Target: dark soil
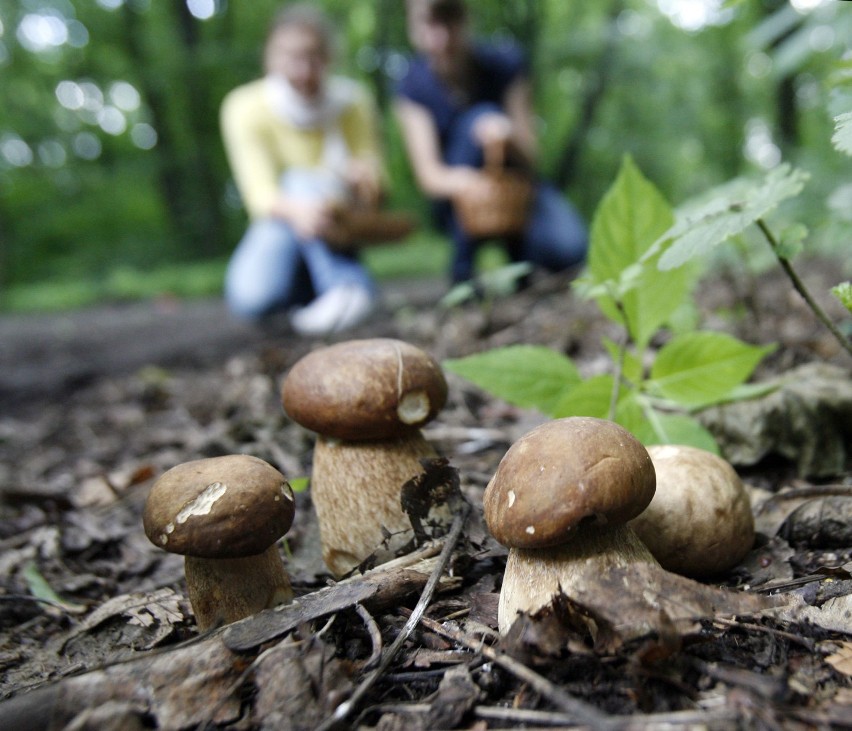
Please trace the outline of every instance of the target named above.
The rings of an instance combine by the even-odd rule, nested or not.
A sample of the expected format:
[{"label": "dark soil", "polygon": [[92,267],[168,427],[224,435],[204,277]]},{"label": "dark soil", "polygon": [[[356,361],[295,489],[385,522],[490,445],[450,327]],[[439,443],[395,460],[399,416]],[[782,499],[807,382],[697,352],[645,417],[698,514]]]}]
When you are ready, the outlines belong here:
[{"label": "dark soil", "polygon": [[[280,379],[297,359],[322,343],[295,337],[283,320],[257,328],[230,320],[219,301],[188,303],[164,300],[54,316],[0,318],[0,693],[1,728],[316,728],[371,674],[371,661],[396,638],[420,595],[396,575],[384,587],[384,601],[343,601],[339,610],[281,633],[264,613],[251,627],[270,639],[238,654],[217,635],[199,640],[185,592],[182,560],[150,545],[141,529],[141,512],[150,482],[166,469],[190,459],[243,452],[269,461],[292,479],[310,475],[313,436],[285,418],[278,397]],[[494,399],[451,375],[449,404],[425,435],[460,473],[461,489],[473,510],[449,566],[451,574],[400,651],[339,726],[391,729],[599,726],[730,728],[852,728],[852,623],[847,601],[834,622],[807,612],[852,595],[852,531],[835,530],[840,542],[799,536],[792,546],[783,521],[804,498],[852,495],[850,470],[816,480],[779,455],[738,468],[752,489],[759,530],[757,545],[742,566],[706,586],[768,597],[761,584],[799,602],[792,615],[711,611],[666,632],[628,637],[598,615],[599,629],[577,618],[590,607],[556,608],[502,641],[496,640],[496,605],[506,553],[486,535],[480,519],[482,490],[508,446],[544,418]],[[435,282],[389,286],[381,312],[346,337],[396,337],[421,346],[440,360],[512,343],[545,344],[571,356],[585,376],[605,371],[608,361],[600,339],[619,335],[591,303],[577,300],[560,277],[536,276],[528,288],[511,297],[444,310],[436,304],[442,288]],[[783,276],[774,271],[757,277],[731,273],[700,284],[698,299],[703,327],[730,332],[752,343],[779,343],[755,374],[761,380],[810,362],[828,362],[849,372],[850,359],[812,317]],[[297,523],[287,538],[286,561],[298,596],[308,596],[331,583],[320,558],[309,490],[297,494]],[[812,261],[802,267],[807,282],[837,322],[845,316],[826,292],[843,270],[836,262]]]}]

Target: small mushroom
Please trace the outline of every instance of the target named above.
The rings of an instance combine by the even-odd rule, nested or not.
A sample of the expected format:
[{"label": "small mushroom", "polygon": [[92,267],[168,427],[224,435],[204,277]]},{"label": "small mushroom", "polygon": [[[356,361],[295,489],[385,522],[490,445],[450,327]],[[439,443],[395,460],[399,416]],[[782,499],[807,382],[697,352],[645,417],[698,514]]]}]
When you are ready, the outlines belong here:
[{"label": "small mushroom", "polygon": [[630,525],[665,569],[692,578],[707,578],[730,570],[742,560],[754,543],[754,519],[747,493],[737,473],[727,461],[703,449],[681,445],[654,445],[647,448],[657,475],[657,490],[650,504]]},{"label": "small mushroom", "polygon": [[262,459],[243,455],[229,455],[183,463],[165,472],[153,485],[145,505],[143,523],[146,534],[153,543],[164,550],[185,556],[185,572],[189,597],[201,631],[232,622],[292,599],[293,592],[276,543],[291,527],[295,510],[294,495],[285,477]]},{"label": "small mushroom", "polygon": [[581,576],[600,575],[615,567],[623,568],[642,562],[657,564],[652,555],[626,523],[649,505],[655,490],[654,468],[646,450],[628,431],[613,422],[589,417],[573,417],[549,421],[529,432],[512,445],[502,459],[483,496],[485,520],[492,535],[509,550],[498,609],[499,632],[506,634],[520,612],[533,613],[548,605],[559,592],[569,596],[584,586]]},{"label": "small mushroom", "polygon": [[293,366],[282,384],[282,404],[290,419],[317,433],[311,477],[311,496],[318,517],[324,562],[336,577],[347,573],[373,554],[381,561],[412,540],[412,526],[400,503],[401,486],[423,470],[420,460],[437,456],[419,429],[435,417],[447,400],[447,385],[438,363],[423,350],[399,340],[378,338],[342,342],[309,353]]}]

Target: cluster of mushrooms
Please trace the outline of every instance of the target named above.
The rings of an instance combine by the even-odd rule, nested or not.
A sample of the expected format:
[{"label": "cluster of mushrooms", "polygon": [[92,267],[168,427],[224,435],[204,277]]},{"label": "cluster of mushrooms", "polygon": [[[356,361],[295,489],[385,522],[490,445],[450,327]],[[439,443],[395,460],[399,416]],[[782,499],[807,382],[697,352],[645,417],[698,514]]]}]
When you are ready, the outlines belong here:
[{"label": "cluster of mushrooms", "polygon": [[[722,458],[694,447],[667,445],[645,447],[623,427],[601,418],[572,417],[548,421],[520,438],[504,455],[483,495],[484,518],[493,537],[509,549],[498,612],[499,632],[506,634],[520,613],[535,613],[561,593],[569,595],[589,576],[645,562],[697,579],[710,577],[736,566],[754,544],[754,524],[748,496],[734,469]],[[317,435],[311,477],[311,495],[319,524],[323,558],[332,575],[340,578],[368,559],[386,560],[412,541],[413,528],[399,498],[402,485],[423,471],[421,460],[438,455],[419,430],[439,413],[447,399],[447,385],[438,363],[427,352],[399,340],[380,338],[343,342],[313,351],[293,366],[282,384],[282,406],[289,417]],[[142,516],[147,537],[161,549],[184,555],[188,594],[201,632],[292,600],[293,593],[277,544],[291,526],[296,505],[286,477],[264,461],[244,454],[186,462],[165,472],[153,485]]]}]

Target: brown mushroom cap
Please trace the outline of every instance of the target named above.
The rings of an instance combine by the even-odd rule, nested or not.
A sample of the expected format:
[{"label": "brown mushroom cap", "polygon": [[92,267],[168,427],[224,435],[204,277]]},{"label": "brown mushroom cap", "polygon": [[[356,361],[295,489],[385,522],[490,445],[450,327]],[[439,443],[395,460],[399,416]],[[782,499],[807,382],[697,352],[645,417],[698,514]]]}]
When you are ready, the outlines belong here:
[{"label": "brown mushroom cap", "polygon": [[570,540],[573,531],[582,521],[593,520],[607,524],[624,523],[642,512],[652,499],[655,488],[654,468],[645,448],[630,432],[613,422],[589,417],[571,417],[550,421],[532,430],[512,445],[501,461],[483,496],[484,515],[490,531],[499,542],[512,548],[541,548],[555,546]]},{"label": "brown mushroom cap", "polygon": [[648,508],[629,523],[665,569],[694,578],[708,577],[734,568],[754,544],[754,521],[748,495],[737,473],[727,461],[705,450],[683,445],[655,445],[648,448],[657,476],[657,491]]},{"label": "brown mushroom cap", "polygon": [[282,385],[282,404],[289,417],[308,429],[328,437],[344,440],[366,440],[391,438],[420,427],[432,419],[446,403],[447,385],[438,363],[423,350],[400,340],[377,338],[343,342],[313,351],[298,361],[291,369]]},{"label": "brown mushroom cap", "polygon": [[166,471],[153,485],[144,508],[143,523],[146,534],[152,543],[169,552],[202,558],[238,558],[261,554],[287,532],[293,521],[295,506],[292,490],[285,477],[265,461],[247,455],[231,455],[186,462]]}]

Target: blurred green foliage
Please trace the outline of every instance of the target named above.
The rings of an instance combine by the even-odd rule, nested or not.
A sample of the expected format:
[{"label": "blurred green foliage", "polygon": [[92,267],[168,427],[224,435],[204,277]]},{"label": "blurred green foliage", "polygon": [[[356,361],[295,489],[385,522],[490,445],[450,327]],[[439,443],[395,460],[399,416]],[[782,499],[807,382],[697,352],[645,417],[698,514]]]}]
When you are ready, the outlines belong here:
[{"label": "blurred green foliage", "polygon": [[[268,21],[281,4],[278,0],[2,0],[0,16],[0,308],[50,306],[50,293],[65,289],[71,302],[134,296],[157,290],[186,293],[215,291],[224,263],[247,222],[230,179],[219,134],[218,107],[227,90],[260,74],[260,53]],[[603,0],[591,4],[555,0],[475,0],[476,30],[483,37],[515,40],[529,50],[542,138],[541,172],[555,179],[589,218],[628,152],[668,200],[676,203],[738,175],[790,161],[813,176],[795,214],[835,243],[842,232],[829,223],[826,201],[848,201],[849,160],[831,150],[833,116],[852,110],[852,4],[821,0],[680,0]],[[339,70],[361,78],[374,89],[382,111],[393,206],[418,210],[427,223],[429,210],[415,188],[389,108],[393,80],[404,67],[407,49],[402,0],[318,0],[340,27]],[[425,231],[409,245],[369,254],[370,265],[385,274],[438,270],[447,257],[427,253],[443,243]]]}]

